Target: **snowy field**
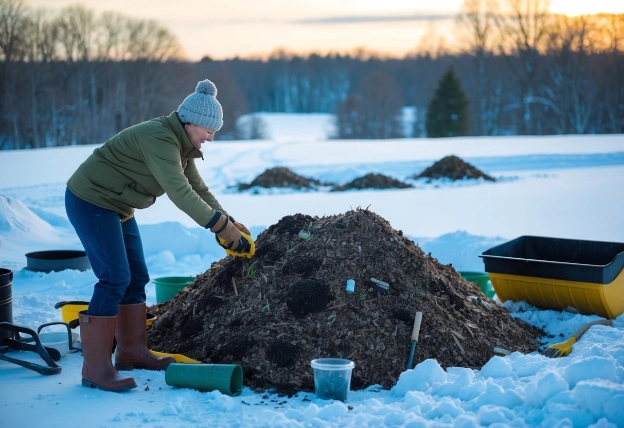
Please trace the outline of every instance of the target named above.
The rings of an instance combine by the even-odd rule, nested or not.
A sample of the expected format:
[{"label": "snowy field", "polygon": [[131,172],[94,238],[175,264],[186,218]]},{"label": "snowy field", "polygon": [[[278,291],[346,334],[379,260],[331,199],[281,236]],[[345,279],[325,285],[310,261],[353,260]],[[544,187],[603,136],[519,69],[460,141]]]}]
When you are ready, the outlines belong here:
[{"label": "snowy field", "polygon": [[[327,140],[332,125],[328,115],[263,115],[270,135],[263,141],[216,142],[204,146],[204,161],[197,162],[200,172],[223,206],[256,235],[285,216],[300,213],[319,216],[339,214],[357,207],[369,207],[443,263],[452,263],[457,270],[484,270],[479,254],[493,246],[523,235],[624,242],[624,135],[376,140]],[[602,427],[624,426],[624,316],[619,316],[612,327],[593,326],[574,347],[571,356],[557,359],[517,353],[491,359],[481,371],[457,367],[444,370],[433,359],[403,373],[392,390],[374,387],[350,393],[347,403],[315,399],[314,393],[302,392],[290,398],[244,390],[236,397],[170,387],[165,382],[164,373],[132,371],[139,388],[120,394],[91,390],[80,386],[81,353],[70,353],[59,362],[64,367],[60,375],[46,376],[0,360],[1,427],[50,426],[175,427],[331,427],[394,426],[417,427],[529,426]],[[34,329],[43,323],[61,320],[54,303],[65,300],[89,300],[95,280],[93,273],[69,270],[45,274],[25,270],[27,252],[54,249],[82,249],[65,215],[63,198],[66,180],[96,145],[23,151],[0,151],[0,267],[13,270],[13,322]],[[225,256],[212,234],[197,225],[163,196],[151,209],[137,212],[151,277],[197,275]],[[250,182],[268,168],[284,165],[300,175],[341,185],[370,172],[384,174],[417,186],[412,189],[350,191],[346,192],[278,190],[236,191],[234,185]],[[544,329],[551,336],[543,340],[548,343],[561,342],[582,325],[600,317],[537,309],[522,302],[503,304],[515,316]],[[422,183],[407,178],[452,153],[497,179],[495,183],[477,181]],[[156,303],[152,283],[147,288],[148,305]]]}]

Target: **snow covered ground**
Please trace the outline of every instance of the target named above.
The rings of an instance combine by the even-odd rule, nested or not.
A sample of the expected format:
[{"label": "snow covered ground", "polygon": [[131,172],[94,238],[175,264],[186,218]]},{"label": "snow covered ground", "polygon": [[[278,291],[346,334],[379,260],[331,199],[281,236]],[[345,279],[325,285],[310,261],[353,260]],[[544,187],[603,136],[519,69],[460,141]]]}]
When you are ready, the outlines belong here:
[{"label": "snow covered ground", "polygon": [[[321,216],[343,213],[355,207],[369,207],[443,263],[452,263],[457,270],[485,270],[479,255],[488,248],[523,235],[624,242],[624,135],[382,140],[327,140],[332,125],[328,115],[264,115],[269,135],[266,141],[215,142],[204,147],[204,161],[199,163],[200,172],[224,207],[256,235],[286,215],[298,213]],[[375,387],[351,392],[346,403],[316,399],[313,393],[303,392],[289,398],[243,389],[242,395],[231,397],[217,392],[205,393],[168,386],[162,372],[132,371],[139,387],[122,395],[87,389],[80,385],[81,354],[71,353],[61,359],[62,374],[46,376],[0,360],[0,402],[2,427],[45,426],[106,426],[111,427],[166,426],[288,427],[371,426],[544,426],[604,427],[624,426],[624,316],[619,316],[611,327],[593,326],[575,346],[570,356],[557,359],[517,353],[491,359],[481,371],[455,367],[444,371],[433,359],[403,373],[391,391]],[[63,197],[66,180],[96,146],[85,146],[23,151],[0,151],[0,267],[13,271],[13,322],[31,328],[62,319],[54,303],[65,300],[89,300],[95,278],[92,272],[69,270],[46,274],[25,270],[27,252],[54,249],[82,249],[64,213]],[[211,236],[163,197],[150,209],[137,212],[151,277],[197,275],[226,255]],[[369,172],[381,173],[403,181],[451,153],[497,178],[498,182],[417,183],[414,189],[350,191],[346,192],[275,190],[239,193],[232,186],[249,182],[270,167],[283,166],[305,176],[342,185]],[[503,304],[514,315],[549,332],[547,343],[561,342],[582,325],[601,318],[535,308],[523,302]],[[148,305],[156,302],[152,283],[148,287]],[[23,352],[19,357],[42,361]]]}]

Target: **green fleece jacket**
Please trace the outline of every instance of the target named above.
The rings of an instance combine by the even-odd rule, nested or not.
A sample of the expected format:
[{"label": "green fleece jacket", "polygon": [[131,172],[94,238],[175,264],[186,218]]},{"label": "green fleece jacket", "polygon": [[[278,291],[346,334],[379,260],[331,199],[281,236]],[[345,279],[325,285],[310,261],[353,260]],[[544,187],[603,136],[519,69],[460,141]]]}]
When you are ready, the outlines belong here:
[{"label": "green fleece jacket", "polygon": [[156,198],[166,193],[169,198],[178,208],[186,213],[200,226],[205,228],[218,210],[227,214],[202,179],[195,164],[195,158],[203,158],[201,151],[193,146],[175,112],[169,115],[153,119],[128,128],[115,135],[94,151],[79,167],[67,182],[67,186],[76,196],[97,206],[115,211],[125,220],[132,217],[135,209],[146,208],[154,204]]}]

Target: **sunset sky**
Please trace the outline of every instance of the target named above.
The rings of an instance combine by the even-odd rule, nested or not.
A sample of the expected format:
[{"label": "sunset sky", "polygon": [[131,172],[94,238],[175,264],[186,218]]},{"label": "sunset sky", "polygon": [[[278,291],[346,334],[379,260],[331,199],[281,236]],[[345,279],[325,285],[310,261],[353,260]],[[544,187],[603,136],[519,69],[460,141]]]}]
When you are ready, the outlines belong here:
[{"label": "sunset sky", "polygon": [[[451,40],[451,23],[464,0],[438,0],[430,2],[399,0],[235,0],[229,1],[193,0],[25,0],[25,4],[32,8],[45,8],[55,10],[69,5],[82,4],[98,13],[105,11],[117,11],[127,16],[156,20],[174,32],[190,60],[198,60],[207,55],[217,60],[236,56],[265,55],[279,48],[298,53],[350,52],[358,47],[400,56],[415,49],[424,37],[436,40],[441,37]],[[624,13],[624,0],[551,0],[551,11],[571,15],[587,13]]]}]

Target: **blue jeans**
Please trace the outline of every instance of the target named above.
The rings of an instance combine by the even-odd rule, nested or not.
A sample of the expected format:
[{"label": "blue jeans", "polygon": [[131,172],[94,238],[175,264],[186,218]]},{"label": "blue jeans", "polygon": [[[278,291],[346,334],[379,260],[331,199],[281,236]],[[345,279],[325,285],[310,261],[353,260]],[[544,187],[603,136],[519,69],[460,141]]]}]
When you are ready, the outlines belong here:
[{"label": "blue jeans", "polygon": [[118,305],[142,303],[146,301],[145,286],[150,280],[145,260],[142,243],[137,223],[134,217],[122,223],[119,214],[111,210],[99,207],[79,198],[66,188],[65,201],[66,213],[82,244],[98,282],[94,285],[94,292],[88,308],[88,314],[96,316],[113,316],[118,314]]}]

